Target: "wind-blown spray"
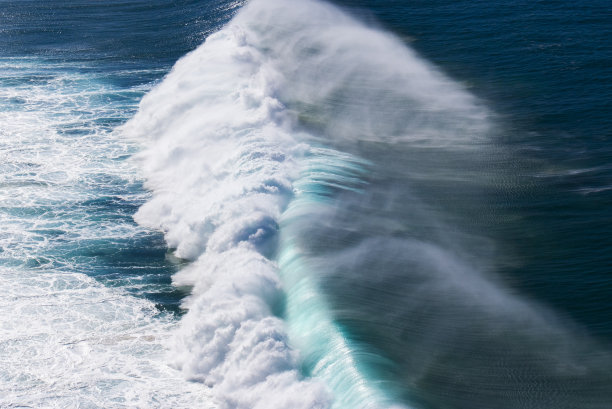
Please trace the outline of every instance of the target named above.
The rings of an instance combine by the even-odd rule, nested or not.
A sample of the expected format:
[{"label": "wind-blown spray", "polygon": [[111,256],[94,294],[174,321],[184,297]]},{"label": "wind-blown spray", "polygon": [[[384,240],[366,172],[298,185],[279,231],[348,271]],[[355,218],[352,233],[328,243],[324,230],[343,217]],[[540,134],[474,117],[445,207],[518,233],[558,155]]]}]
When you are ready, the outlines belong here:
[{"label": "wind-blown spray", "polygon": [[[485,253],[450,231],[439,212],[411,192],[410,179],[430,181],[435,198],[442,194],[434,187],[456,182],[473,188],[490,181],[473,170],[459,168],[462,163],[480,163],[491,129],[489,112],[470,94],[421,59],[392,35],[367,27],[332,5],[312,0],[253,0],[221,31],[209,37],[203,45],[179,61],[165,80],[143,99],[139,113],[123,128],[127,135],[142,140],[144,148],[139,159],[153,197],[136,215],[137,222],[162,230],[177,256],[194,261],[175,276],[175,284],[193,286],[172,348],[175,363],[189,377],[210,385],[221,406],[235,408],[369,408],[429,404],[453,408],[495,407],[499,408],[574,407],[570,395],[586,401],[589,381],[604,383],[610,379],[595,361],[578,362],[582,350],[591,346],[541,309],[509,293],[485,276],[488,264],[475,261]],[[569,368],[582,367],[582,375],[568,374]],[[603,352],[596,358],[608,362]]]}]

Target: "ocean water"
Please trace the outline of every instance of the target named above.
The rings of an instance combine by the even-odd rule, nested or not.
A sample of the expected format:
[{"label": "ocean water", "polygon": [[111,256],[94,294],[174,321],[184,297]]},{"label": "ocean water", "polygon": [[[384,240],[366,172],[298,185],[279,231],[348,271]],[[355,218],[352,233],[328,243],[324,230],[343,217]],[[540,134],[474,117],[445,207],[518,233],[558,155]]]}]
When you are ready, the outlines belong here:
[{"label": "ocean water", "polygon": [[612,165],[612,42],[609,2],[515,2],[320,0],[48,1],[0,1],[0,398],[0,408],[227,408],[602,409],[612,407]]}]

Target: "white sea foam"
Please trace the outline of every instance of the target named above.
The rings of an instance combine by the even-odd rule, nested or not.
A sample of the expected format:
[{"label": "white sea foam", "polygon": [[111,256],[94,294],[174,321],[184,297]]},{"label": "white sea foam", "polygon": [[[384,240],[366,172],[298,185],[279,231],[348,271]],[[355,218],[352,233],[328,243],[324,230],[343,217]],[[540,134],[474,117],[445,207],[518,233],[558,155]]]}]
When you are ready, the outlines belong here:
[{"label": "white sea foam", "polygon": [[102,217],[87,203],[111,196],[117,201],[134,206],[143,200],[144,192],[136,187],[137,178],[133,166],[125,160],[135,148],[109,131],[131,113],[143,89],[117,90],[94,76],[77,73],[70,67],[31,58],[2,59],[0,65],[3,76],[0,80],[0,289],[0,407],[86,408],[187,408],[212,406],[211,394],[204,385],[186,381],[181,373],[168,366],[165,345],[177,322],[171,316],[161,314],[152,302],[134,297],[122,289],[106,287],[87,275],[97,264],[97,253],[88,254],[86,250],[96,250],[96,242],[114,242],[149,234],[126,217]]},{"label": "white sea foam", "polygon": [[296,159],[306,147],[300,146],[291,134],[291,118],[275,95],[278,74],[266,64],[266,56],[249,44],[245,32],[234,24],[209,38],[203,46],[178,62],[162,84],[143,99],[139,112],[125,128],[127,134],[144,139],[148,145],[139,157],[154,197],[140,209],[135,218],[142,224],[164,230],[169,245],[176,248],[177,256],[194,260],[193,264],[178,274],[175,280],[177,284],[195,286],[187,304],[189,311],[183,319],[175,341],[176,364],[191,378],[204,381],[227,407],[250,408],[313,408],[329,406],[329,397],[321,384],[301,379],[295,353],[290,349],[282,322],[272,313],[281,296],[276,263],[262,256],[272,250],[278,220],[292,193],[291,181],[297,169]]},{"label": "white sea foam", "polygon": [[115,289],[106,288],[83,274],[56,271],[45,272],[2,269],[0,273],[0,285],[3,290],[0,305],[2,333],[0,340],[0,407],[123,408],[129,407],[190,408],[197,404],[212,408],[212,397],[204,385],[186,382],[178,372],[167,365],[165,344],[177,323],[169,318],[156,318],[158,312],[149,301],[137,299]]}]

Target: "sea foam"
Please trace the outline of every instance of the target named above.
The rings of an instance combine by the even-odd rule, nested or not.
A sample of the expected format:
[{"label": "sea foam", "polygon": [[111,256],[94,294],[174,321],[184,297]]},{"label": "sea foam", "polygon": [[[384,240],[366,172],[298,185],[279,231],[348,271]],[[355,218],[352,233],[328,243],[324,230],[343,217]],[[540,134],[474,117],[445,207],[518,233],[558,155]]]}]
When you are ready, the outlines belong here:
[{"label": "sea foam", "polygon": [[189,377],[210,385],[217,397],[229,407],[260,408],[299,408],[328,407],[330,400],[324,388],[315,382],[303,380],[295,353],[289,346],[284,325],[273,309],[281,303],[282,293],[275,262],[265,257],[273,250],[279,218],[292,194],[292,182],[298,167],[296,160],[309,147],[298,143],[292,131],[292,118],[275,95],[279,81],[277,72],[266,63],[266,57],[249,43],[247,34],[237,25],[231,25],[208,39],[204,45],[181,60],[159,86],[143,99],[139,112],[126,127],[127,134],[147,138],[147,147],[139,156],[154,197],[138,211],[136,219],[144,225],[162,229],[170,246],[175,248],[176,256],[194,261],[174,278],[177,285],[193,285],[192,294],[185,303],[189,311],[182,321],[174,346],[175,364],[183,369]]},{"label": "sea foam", "polygon": [[[135,224],[127,212],[143,201],[146,194],[139,186],[134,166],[126,160],[135,148],[111,129],[132,114],[145,87],[121,88],[107,82],[106,76],[77,72],[72,65],[35,58],[0,58],[0,178],[0,407],[124,408],[129,407],[193,408],[196,403],[209,408],[213,398],[205,386],[186,381],[180,372],[167,365],[164,346],[178,324],[172,315],[162,313],[152,301],[132,295],[148,285],[140,274],[148,266],[125,263],[122,269],[109,267],[108,259],[139,249],[132,245],[142,237],[151,237],[152,233]],[[120,286],[102,277],[126,273]],[[154,291],[156,286],[151,283],[146,290]]]}]

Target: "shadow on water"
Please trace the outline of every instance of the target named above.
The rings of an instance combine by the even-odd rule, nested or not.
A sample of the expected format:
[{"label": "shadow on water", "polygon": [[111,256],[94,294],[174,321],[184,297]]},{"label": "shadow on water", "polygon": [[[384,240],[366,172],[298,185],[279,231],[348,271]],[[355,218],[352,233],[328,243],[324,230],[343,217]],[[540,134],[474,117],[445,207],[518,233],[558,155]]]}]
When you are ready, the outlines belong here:
[{"label": "shadow on water", "polygon": [[[63,232],[49,232],[60,244],[55,250],[62,253],[65,260],[81,269],[82,273],[89,275],[106,286],[121,288],[134,296],[146,298],[153,302],[159,311],[172,313],[178,317],[184,313],[181,304],[182,299],[189,294],[190,288],[177,287],[172,284],[172,276],[188,262],[175,257],[168,248],[161,232],[142,230],[135,225],[132,216],[140,205],[114,196],[107,196],[84,201],[76,206],[87,214],[88,222],[103,226],[109,224],[111,231],[99,236],[95,234],[70,240],[63,239]],[[121,228],[125,228],[130,232],[136,231],[134,235],[122,233]]]}]

